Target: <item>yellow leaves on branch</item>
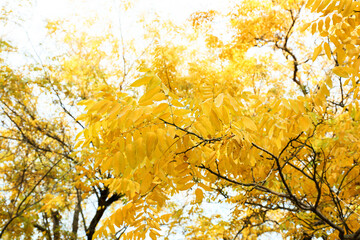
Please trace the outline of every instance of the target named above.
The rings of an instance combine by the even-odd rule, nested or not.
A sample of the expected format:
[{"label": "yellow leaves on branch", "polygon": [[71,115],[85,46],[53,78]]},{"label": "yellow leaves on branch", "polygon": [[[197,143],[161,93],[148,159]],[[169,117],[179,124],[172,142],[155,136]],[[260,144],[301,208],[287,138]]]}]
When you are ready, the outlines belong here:
[{"label": "yellow leaves on branch", "polygon": [[[91,126],[83,131],[84,144],[93,143],[95,163],[104,172],[110,172],[115,177],[102,182],[113,192],[125,194],[126,198],[131,201],[131,207],[127,204],[111,217],[106,224],[126,224],[139,230],[128,234],[130,238],[144,236],[147,231],[151,238],[156,238],[159,234],[153,229],[156,222],[149,222],[145,228],[139,223],[146,220],[141,216],[128,219],[118,216],[128,216],[126,212],[130,210],[137,212],[141,209],[162,208],[170,192],[185,191],[197,186],[194,192],[196,203],[202,203],[204,196],[203,191],[212,191],[211,185],[215,178],[212,174],[204,174],[199,167],[217,168],[222,172],[226,171],[241,179],[246,179],[249,169],[258,167],[259,151],[250,144],[255,141],[271,151],[278,152],[287,141],[301,132],[309,132],[313,127],[313,123],[307,112],[304,99],[284,99],[271,104],[263,104],[259,101],[252,101],[247,95],[242,99],[236,99],[227,93],[222,93],[197,105],[192,104],[186,99],[181,99],[169,91],[151,72],[147,72],[132,84],[130,88],[137,88],[141,94],[137,97],[121,93],[109,95],[106,90],[98,95],[101,100],[82,102],[88,113],[80,117]],[[245,105],[253,105],[257,110],[251,113]],[[100,234],[105,234],[106,230],[102,229]]]},{"label": "yellow leaves on branch", "polygon": [[357,1],[351,0],[332,0],[334,1],[328,0],[308,0],[306,4],[306,8],[310,9],[311,11],[326,14],[333,11],[337,11],[338,13],[342,14],[343,17],[347,17],[355,11],[359,9],[360,5]]},{"label": "yellow leaves on branch", "polygon": [[[251,209],[251,204],[256,206],[265,201],[274,207],[293,205],[314,217],[317,212],[312,215],[306,211],[334,206],[331,198],[333,189],[341,188],[341,174],[348,171],[359,156],[356,134],[358,130],[359,104],[351,99],[358,96],[359,59],[358,2],[349,0],[333,1],[314,0],[307,3],[307,7],[313,11],[322,14],[319,20],[309,24],[312,32],[328,38],[315,48],[311,58],[314,63],[324,51],[328,61],[335,60],[337,66],[330,70],[340,78],[347,78],[345,82],[340,81],[340,90],[352,93],[344,96],[350,99],[345,111],[337,109],[345,106],[345,101],[337,102],[333,94],[337,89],[333,85],[333,75],[329,74],[316,82],[317,86],[300,96],[291,91],[284,91],[284,96],[275,95],[238,88],[238,92],[219,87],[220,82],[201,81],[193,86],[195,94],[174,94],[182,91],[169,83],[165,84],[155,73],[148,69],[122,93],[106,87],[99,92],[97,101],[83,101],[86,113],[79,118],[88,125],[79,138],[82,142],[82,146],[91,148],[95,164],[104,172],[111,173],[111,178],[102,182],[114,192],[124,194],[128,201],[112,215],[104,225],[129,226],[136,230],[127,233],[126,237],[130,239],[143,239],[146,235],[155,240],[159,235],[159,223],[169,221],[169,215],[162,217],[160,213],[171,196],[183,190],[193,193],[195,206],[199,206],[204,199],[205,192],[230,190],[230,201],[243,208]],[[325,212],[332,221],[337,221],[336,217]],[[346,191],[348,196],[357,197],[356,193]],[[292,212],[298,217],[302,217],[304,212]],[[359,173],[351,170],[349,176]],[[100,234],[105,234],[106,230],[102,229]],[[290,210],[285,207],[280,212]],[[296,225],[302,223],[294,219]],[[239,217],[239,213],[233,215]]]},{"label": "yellow leaves on branch", "polygon": [[[359,46],[360,43],[359,38],[360,32],[357,24],[360,20],[360,16],[359,12],[360,8],[360,4],[358,1],[350,0],[323,1],[321,0],[309,0],[306,6],[310,8],[313,12],[321,13],[322,17],[316,22],[312,23],[313,29],[312,33],[321,32],[321,37],[328,37],[330,41],[329,43],[325,41],[317,47],[314,51],[312,58],[313,62],[324,49],[328,59],[331,59],[331,55],[334,54],[338,65],[333,70],[334,73],[340,77],[347,78],[351,76],[355,77],[359,77],[360,63],[358,57],[360,53]],[[308,23],[304,28],[309,27]],[[323,20],[323,19],[325,19],[325,25]]]}]

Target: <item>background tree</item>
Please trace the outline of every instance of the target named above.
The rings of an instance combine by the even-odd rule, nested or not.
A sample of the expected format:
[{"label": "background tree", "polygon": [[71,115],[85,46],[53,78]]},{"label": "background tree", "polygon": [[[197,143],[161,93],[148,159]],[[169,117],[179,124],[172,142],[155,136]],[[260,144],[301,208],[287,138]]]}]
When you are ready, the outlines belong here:
[{"label": "background tree", "polygon": [[[119,49],[119,40],[109,34],[104,36],[90,36],[69,26],[65,21],[49,22],[47,27],[51,35],[58,40],[58,44],[65,50],[63,54],[47,59],[37,59],[37,62],[18,68],[11,66],[8,61],[11,57],[11,53],[18,51],[5,39],[1,39],[0,80],[0,105],[1,109],[0,146],[0,173],[1,177],[0,190],[0,239],[20,238],[29,239],[92,239],[95,231],[106,210],[120,200],[125,200],[123,194],[111,193],[108,187],[98,180],[110,178],[112,175],[102,173],[89,157],[91,153],[86,150],[82,151],[75,146],[75,136],[85,126],[75,119],[81,110],[76,104],[81,100],[92,99],[96,88],[100,85],[106,84],[119,87],[129,71],[121,69],[121,66],[129,67],[127,62],[116,69],[104,68],[104,61],[126,61]],[[16,20],[8,17],[12,10],[5,5],[1,14],[4,24]],[[117,233],[107,238],[118,239],[125,229],[120,229]],[[104,44],[111,44],[111,55],[104,51]],[[87,25],[90,29],[94,24]],[[111,82],[114,79],[122,81]]]}]

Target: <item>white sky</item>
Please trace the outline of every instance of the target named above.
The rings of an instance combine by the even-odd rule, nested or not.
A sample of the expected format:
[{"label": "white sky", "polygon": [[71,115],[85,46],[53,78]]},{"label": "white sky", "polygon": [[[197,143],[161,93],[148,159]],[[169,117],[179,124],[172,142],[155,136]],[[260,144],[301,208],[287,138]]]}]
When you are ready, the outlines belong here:
[{"label": "white sky", "polygon": [[[0,36],[10,40],[19,48],[20,52],[28,53],[38,62],[40,57],[43,60],[52,53],[58,50],[55,48],[51,48],[50,40],[46,35],[46,31],[45,27],[47,20],[64,19],[76,22],[76,19],[98,16],[99,21],[104,22],[105,27],[109,22],[118,27],[120,21],[125,40],[134,38],[141,37],[142,26],[139,22],[141,16],[145,16],[145,22],[152,22],[155,12],[162,19],[167,19],[172,20],[175,24],[180,24],[189,18],[190,14],[198,11],[215,10],[220,11],[226,9],[234,0],[134,0],[131,8],[125,12],[121,7],[126,0],[33,0],[31,6],[22,0],[0,0],[0,7],[3,3],[1,1],[16,6],[21,3],[23,7],[17,7],[17,13],[23,18],[23,22],[15,24],[8,24],[8,26],[0,30]],[[21,53],[20,56],[9,59],[10,63],[20,67],[23,63],[28,63],[29,59],[21,58]],[[145,46],[139,46],[140,49]],[[99,31],[103,30],[100,27]],[[51,49],[45,48],[45,46]]]}]

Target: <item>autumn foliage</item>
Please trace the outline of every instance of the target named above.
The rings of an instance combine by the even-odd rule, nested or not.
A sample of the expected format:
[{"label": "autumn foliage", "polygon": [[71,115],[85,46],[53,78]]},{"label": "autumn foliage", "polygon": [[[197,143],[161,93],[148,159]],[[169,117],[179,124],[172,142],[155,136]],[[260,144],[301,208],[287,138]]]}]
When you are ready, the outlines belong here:
[{"label": "autumn foliage", "polygon": [[[105,81],[81,81],[92,89],[79,103],[82,114],[76,118],[76,123],[84,127],[76,136],[76,144],[67,156],[83,161],[76,169],[89,176],[87,194],[91,194],[90,188],[96,186],[107,193],[103,200],[115,199],[118,203],[96,228],[96,232],[91,237],[105,238],[121,230],[123,239],[169,239],[181,233],[185,239],[256,239],[260,236],[281,236],[285,239],[360,239],[359,203],[359,157],[360,108],[359,104],[360,30],[360,2],[353,0],[315,0],[261,1],[239,1],[226,12],[211,11],[194,13],[182,27],[168,22],[163,24],[163,34],[158,33],[156,27],[148,26],[149,35],[154,37],[145,57],[136,60],[137,70],[129,77],[125,71],[117,84]],[[58,132],[29,120],[36,131],[53,139],[49,146],[55,148],[49,152],[67,154],[67,145],[56,138]],[[207,214],[206,202],[228,210],[228,216]],[[220,34],[216,28],[217,21],[225,24],[226,34]],[[29,141],[33,148],[46,148]],[[75,187],[81,189],[78,182],[74,182]],[[183,195],[183,202],[176,200]]]}]

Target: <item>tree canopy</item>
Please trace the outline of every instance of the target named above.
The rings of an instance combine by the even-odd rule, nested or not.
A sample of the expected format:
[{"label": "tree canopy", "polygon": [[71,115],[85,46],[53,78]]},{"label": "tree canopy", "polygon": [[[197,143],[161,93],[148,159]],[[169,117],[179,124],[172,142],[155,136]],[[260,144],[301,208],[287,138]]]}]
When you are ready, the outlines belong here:
[{"label": "tree canopy", "polygon": [[[360,239],[359,202],[359,149],[360,112],[359,99],[360,3],[355,0],[300,0],[268,1],[235,1],[227,11],[208,10],[192,13],[186,22],[181,25],[159,19],[145,25],[146,32],[142,40],[151,44],[140,47],[134,43],[125,43],[123,36],[117,37],[110,32],[99,36],[92,36],[78,29],[71,30],[66,23],[56,22],[48,24],[49,33],[67,47],[67,53],[54,58],[52,64],[27,68],[35,76],[16,72],[1,60],[1,117],[1,180],[5,183],[1,200],[6,207],[0,211],[0,237],[12,234],[30,239],[36,234],[45,239],[76,238],[155,239],[171,239],[180,234],[187,239],[256,239],[267,234],[276,234],[284,239]],[[39,108],[40,97],[50,102],[52,110],[45,115]],[[211,203],[227,214],[210,215],[206,203]],[[97,209],[84,216],[92,198],[96,199]],[[72,219],[72,229],[61,221],[61,217]],[[85,234],[78,234],[79,224],[82,220]],[[4,40],[2,46],[10,47]]]}]

